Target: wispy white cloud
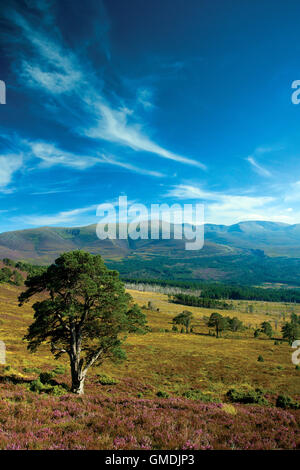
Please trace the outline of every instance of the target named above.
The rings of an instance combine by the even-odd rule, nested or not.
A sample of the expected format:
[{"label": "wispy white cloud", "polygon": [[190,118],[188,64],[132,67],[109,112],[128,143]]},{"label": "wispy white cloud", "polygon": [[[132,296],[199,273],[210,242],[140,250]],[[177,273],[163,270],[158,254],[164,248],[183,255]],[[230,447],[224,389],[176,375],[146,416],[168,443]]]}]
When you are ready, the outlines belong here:
[{"label": "wispy white cloud", "polygon": [[152,102],[153,93],[152,92],[149,88],[141,87],[137,90],[137,102],[140,104],[145,108],[143,109],[149,110],[153,108],[154,106]]},{"label": "wispy white cloud", "polygon": [[110,142],[118,143],[128,147],[134,150],[152,153],[167,159],[198,167],[202,169],[206,169],[205,165],[198,161],[184,157],[169,151],[155,143],[142,132],[139,124],[128,124],[128,113],[124,109],[118,110],[114,110],[106,104],[94,101],[94,105],[96,112],[100,117],[96,126],[81,129],[82,134],[93,138],[106,140]]},{"label": "wispy white cloud", "polygon": [[67,211],[63,211],[55,214],[43,215],[28,215],[21,218],[17,218],[11,219],[15,221],[20,221],[28,225],[37,226],[43,226],[60,224],[65,223],[72,223],[76,222],[80,223],[80,218],[83,214],[92,213],[96,215],[96,211],[97,205],[93,205],[83,208],[79,208]]},{"label": "wispy white cloud", "polygon": [[8,192],[9,190],[7,188],[12,181],[14,173],[19,170],[22,166],[23,160],[23,154],[7,154],[5,155],[0,155],[0,192]]},{"label": "wispy white cloud", "polygon": [[253,153],[253,154],[248,156],[246,159],[250,164],[256,173],[262,176],[267,177],[271,177],[272,175],[271,171],[264,167],[259,163],[258,164],[257,158],[264,154],[279,150],[279,148],[277,147],[257,147]]},{"label": "wispy white cloud", "polygon": [[271,172],[268,170],[264,168],[260,165],[257,162],[253,157],[249,156],[250,157],[247,157],[248,162],[250,163],[257,173],[263,176],[271,177]]},{"label": "wispy white cloud", "polygon": [[[16,12],[10,12],[10,18],[21,30],[20,40],[25,40],[35,53],[20,57],[19,66],[21,70],[20,77],[25,85],[40,89],[59,100],[56,105],[51,107],[54,112],[59,114],[62,106],[66,112],[67,108],[63,100],[73,94],[76,101],[76,107],[81,113],[81,117],[84,121],[84,126],[79,121],[77,127],[73,125],[73,132],[98,140],[103,140],[127,147],[138,152],[144,152],[181,163],[205,169],[205,165],[197,160],[180,155],[165,148],[153,141],[142,128],[142,124],[136,115],[131,115],[128,120],[128,111],[120,98],[114,99],[118,103],[113,103],[104,96],[99,85],[99,80],[85,59],[65,48],[59,33],[55,28],[55,36],[44,32],[41,25],[38,29]],[[151,106],[149,90],[141,89],[137,100],[146,108]]]},{"label": "wispy white cloud", "polygon": [[[76,56],[70,51],[63,48],[58,41],[56,41],[44,33],[35,26],[33,26],[22,16],[16,11],[8,11],[8,16],[20,29],[23,34],[16,40],[21,41],[25,38],[31,47],[33,52],[26,60],[23,56],[19,64],[20,72],[20,78],[29,86],[36,88],[41,88],[53,94],[69,93],[79,86],[78,85],[84,83],[84,76],[77,61]],[[52,26],[58,38],[60,33],[55,29],[53,24]],[[50,18],[46,12],[43,18]]]},{"label": "wispy white cloud", "polygon": [[103,162],[106,163],[124,168],[133,172],[144,175],[161,178],[165,176],[163,173],[142,168],[138,167],[127,162],[123,162],[119,160],[117,160],[114,156],[110,155],[102,155]]},{"label": "wispy white cloud", "polygon": [[32,192],[31,195],[44,195],[57,194],[69,192],[72,192],[72,189],[54,189],[52,190],[44,190]]},{"label": "wispy white cloud", "polygon": [[198,186],[188,185],[178,185],[173,187],[164,194],[164,196],[172,199],[189,200],[204,203],[205,207],[205,218],[206,222],[222,224],[230,224],[239,222],[245,220],[265,220],[290,221],[291,217],[287,214],[285,209],[279,208],[276,199],[270,196],[256,196],[229,194],[205,190]]},{"label": "wispy white cloud", "polygon": [[[257,195],[261,188],[252,188],[252,196],[250,192],[245,192],[241,195],[239,190],[232,191],[228,193],[206,190],[202,186],[193,184],[181,184],[173,186],[162,195],[172,200],[191,201],[194,203],[200,202],[204,204],[205,208],[205,221],[210,223],[223,224],[229,225],[235,223],[246,220],[262,220],[295,224],[300,223],[300,212],[299,208],[300,194],[300,181],[295,181],[288,184],[281,184],[275,189],[274,185],[270,185],[270,191],[272,195]],[[264,191],[268,192],[267,187]]]},{"label": "wispy white cloud", "polygon": [[102,164],[118,166],[132,172],[153,177],[162,178],[160,177],[166,176],[161,172],[149,170],[118,159],[112,155],[108,155],[102,153],[95,156],[90,156],[80,155],[60,149],[53,143],[41,142],[31,142],[27,141],[26,144],[30,149],[32,156],[41,160],[42,162],[40,166],[43,168],[47,168],[59,165],[76,169],[77,170],[84,170],[98,164]]},{"label": "wispy white cloud", "polygon": [[28,142],[33,156],[41,160],[42,160],[42,167],[49,167],[57,165],[60,165],[77,169],[82,170],[89,168],[102,161],[100,158],[79,155],[66,151],[57,148],[55,144],[48,143],[44,142]]}]

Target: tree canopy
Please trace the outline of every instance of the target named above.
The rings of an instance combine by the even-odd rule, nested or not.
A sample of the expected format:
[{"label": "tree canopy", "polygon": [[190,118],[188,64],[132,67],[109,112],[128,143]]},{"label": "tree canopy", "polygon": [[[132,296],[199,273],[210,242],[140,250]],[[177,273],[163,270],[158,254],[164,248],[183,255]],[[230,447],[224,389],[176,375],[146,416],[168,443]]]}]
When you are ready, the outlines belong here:
[{"label": "tree canopy", "polygon": [[176,324],[182,325],[186,329],[186,333],[188,333],[190,328],[191,320],[193,319],[193,315],[192,312],[185,310],[184,311],[180,313],[176,316],[173,319],[173,323]]},{"label": "tree canopy", "polygon": [[20,306],[34,296],[44,294],[33,306],[34,312],[34,321],[30,326],[25,338],[28,342],[28,349],[34,353],[43,342],[50,344],[52,353],[58,358],[63,354],[69,355],[72,379],[72,391],[76,393],[83,393],[85,377],[89,368],[95,364],[101,364],[106,359],[121,359],[126,357],[121,346],[128,332],[145,332],[146,318],[137,305],[133,303],[131,296],[126,292],[117,272],[107,269],[100,255],[95,256],[79,250],[75,250],[61,255],[46,271],[27,279],[25,283],[27,290],[19,296]]}]

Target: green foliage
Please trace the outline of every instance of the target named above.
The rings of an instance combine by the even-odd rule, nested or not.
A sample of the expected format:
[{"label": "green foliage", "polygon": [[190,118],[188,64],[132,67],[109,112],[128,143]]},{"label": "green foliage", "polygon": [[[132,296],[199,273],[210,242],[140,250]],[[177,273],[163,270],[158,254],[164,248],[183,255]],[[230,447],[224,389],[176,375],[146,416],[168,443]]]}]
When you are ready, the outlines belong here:
[{"label": "green foliage", "polygon": [[12,260],[8,258],[3,258],[3,260],[2,260],[4,265],[6,266],[15,267],[15,262]]},{"label": "green foliage", "polygon": [[228,324],[227,319],[217,312],[213,312],[215,313],[212,313],[207,323],[208,328],[209,327],[213,327],[215,328],[217,337],[221,334],[221,332],[228,328]]},{"label": "green foliage", "polygon": [[134,333],[143,334],[147,333],[146,321],[146,317],[142,312],[140,308],[137,304],[133,304],[129,310],[127,312],[127,318],[126,318],[128,325],[127,324],[127,329],[128,333]]},{"label": "green foliage", "polygon": [[11,267],[15,267],[16,265],[13,261],[7,258],[3,258],[3,262],[5,265],[4,267],[0,269],[0,283],[10,283],[19,286],[23,284],[23,278],[19,271],[15,270],[14,268],[13,272],[10,268]]},{"label": "green foliage", "polygon": [[228,327],[228,329],[234,332],[236,332],[242,330],[244,327],[243,322],[236,317],[230,318],[232,317],[227,316],[226,319]]},{"label": "green foliage", "polygon": [[68,391],[68,390],[67,386],[61,385],[55,385],[47,392],[51,394],[52,395],[57,396],[61,396],[66,394]]},{"label": "green foliage", "polygon": [[[226,300],[240,300],[278,302],[293,302],[300,303],[300,289],[267,288],[253,287],[250,285],[265,281],[272,282],[280,282],[287,283],[289,277],[285,267],[282,272],[282,277],[277,275],[276,272],[281,262],[286,263],[292,262],[292,260],[285,260],[277,258],[265,258],[262,262],[269,264],[270,271],[266,280],[262,268],[257,261],[252,266],[253,275],[250,277],[245,273],[241,276],[239,275],[236,263],[235,264],[235,271],[236,279],[231,285],[227,284],[206,282],[200,282],[194,279],[191,279],[189,265],[205,267],[211,267],[208,259],[203,258],[186,260],[181,260],[187,267],[185,279],[174,279],[173,271],[167,272],[164,265],[164,261],[168,266],[173,260],[174,264],[181,261],[177,259],[164,258],[152,260],[143,260],[131,258],[121,262],[109,262],[110,266],[120,271],[122,279],[131,283],[157,285],[164,287],[175,287],[191,291],[190,295],[196,299],[199,299],[199,295],[193,294],[193,291],[201,291],[200,298],[211,300],[222,300],[226,305]],[[156,275],[155,279],[147,278],[134,278],[131,273],[136,272],[136,268],[143,269],[146,264],[157,273],[161,266],[164,276],[168,275],[168,279]],[[296,264],[292,267],[293,273],[290,279],[293,279],[293,285],[298,278],[298,274],[300,267],[300,262],[298,259]],[[224,257],[214,257],[214,267],[219,264],[222,271],[225,260]],[[229,269],[232,273],[231,257],[226,257]],[[252,314],[254,310],[253,305],[248,305],[248,312]],[[249,265],[248,260],[242,259],[246,262],[242,269],[246,269]],[[215,305],[213,308],[221,309],[222,305]]]},{"label": "green foliage", "polygon": [[39,379],[32,381],[30,384],[30,390],[33,392],[40,393],[46,390],[47,389],[44,384],[39,380],[41,379]]},{"label": "green foliage", "polygon": [[147,308],[152,311],[155,311],[157,309],[153,302],[154,301],[148,301],[148,305]]},{"label": "green foliage", "polygon": [[146,318],[137,305],[134,305],[131,296],[126,292],[123,284],[119,279],[118,273],[107,269],[100,255],[95,256],[79,250],[62,254],[46,271],[27,279],[25,283],[27,290],[20,295],[19,300],[21,305],[35,295],[41,292],[49,293],[47,298],[37,302],[33,305],[34,315],[34,321],[30,326],[25,338],[28,342],[28,349],[34,353],[42,343],[47,342],[51,347],[51,351],[57,359],[63,354],[69,354],[72,379],[72,390],[77,393],[83,393],[83,384],[87,371],[93,365],[100,364],[106,359],[121,360],[126,356],[121,346],[125,339],[124,334],[129,332],[142,332],[146,324]]},{"label": "green foliage", "polygon": [[114,385],[118,384],[118,381],[112,377],[109,376],[105,374],[97,374],[98,378],[99,377],[97,381],[99,383],[102,385]]},{"label": "green foliage", "polygon": [[269,404],[267,400],[264,396],[264,393],[260,388],[244,390],[240,390],[233,388],[226,393],[227,398],[232,402],[234,403],[255,404],[263,405],[267,406]]},{"label": "green foliage", "polygon": [[295,340],[300,339],[300,323],[297,322],[299,321],[292,320],[291,322],[287,322],[283,325],[282,330],[282,334],[283,338],[287,340],[291,345]]},{"label": "green foliage", "polygon": [[19,272],[15,270],[13,273],[12,278],[13,276],[13,283],[18,286],[19,286],[23,285],[24,281],[22,276]]},{"label": "green foliage", "polygon": [[260,362],[264,362],[264,359],[262,355],[259,355],[257,361]]},{"label": "green foliage", "polygon": [[177,304],[192,306],[207,308],[231,309],[232,309],[232,304],[227,303],[223,301],[221,302],[217,300],[208,298],[203,298],[202,296],[198,296],[183,294],[176,294],[170,297],[170,301]]},{"label": "green foliage", "polygon": [[23,272],[27,273],[28,277],[29,277],[42,274],[44,272],[48,269],[47,268],[46,266],[41,266],[33,265],[29,263],[25,262],[20,262],[20,261],[15,264],[15,268],[16,268]]},{"label": "green foliage", "polygon": [[176,325],[181,325],[185,328],[187,334],[189,331],[190,325],[193,318],[193,316],[192,312],[185,310],[184,311],[180,313],[176,316],[173,319],[173,323]]},{"label": "green foliage", "polygon": [[290,397],[287,395],[281,394],[283,395],[278,395],[276,402],[276,406],[280,408],[286,409],[290,408],[291,409],[300,409],[300,403],[294,400]]},{"label": "green foliage", "polygon": [[68,387],[64,384],[55,384],[55,382],[52,386],[50,383],[43,383],[38,377],[38,379],[31,382],[29,386],[29,390],[38,394],[45,393],[57,396],[65,395],[68,391]]},{"label": "green foliage", "polygon": [[156,395],[158,396],[156,397],[165,398],[169,398],[169,394],[167,392],[163,391],[158,391]]},{"label": "green foliage", "polygon": [[192,400],[199,400],[199,401],[208,403],[209,402],[216,402],[210,395],[206,394],[199,390],[189,390],[185,392],[184,392],[182,396],[185,398]]},{"label": "green foliage", "polygon": [[57,375],[61,375],[65,374],[66,370],[66,367],[64,365],[60,364],[58,364],[53,371],[54,374]]},{"label": "green foliage", "polygon": [[272,327],[270,323],[266,321],[265,321],[261,323],[261,332],[265,334],[266,335],[271,338],[273,334],[273,332]]},{"label": "green foliage", "polygon": [[13,272],[7,267],[5,267],[0,270],[0,283],[5,283],[9,282],[13,274]]},{"label": "green foliage", "polygon": [[53,385],[53,379],[54,379],[56,374],[52,371],[53,372],[41,372],[39,376],[39,379],[41,383],[45,385],[48,384]]},{"label": "green foliage", "polygon": [[32,367],[24,367],[23,370],[23,372],[28,373],[33,373],[40,374],[41,372],[42,371],[38,368]]},{"label": "green foliage", "polygon": [[231,318],[230,316],[224,317],[220,314],[217,312],[215,312],[211,314],[211,315],[206,321],[208,327],[212,327],[215,328],[217,337],[221,334],[222,331],[229,330],[233,332],[236,332],[245,328],[242,321],[241,321],[236,317]]}]

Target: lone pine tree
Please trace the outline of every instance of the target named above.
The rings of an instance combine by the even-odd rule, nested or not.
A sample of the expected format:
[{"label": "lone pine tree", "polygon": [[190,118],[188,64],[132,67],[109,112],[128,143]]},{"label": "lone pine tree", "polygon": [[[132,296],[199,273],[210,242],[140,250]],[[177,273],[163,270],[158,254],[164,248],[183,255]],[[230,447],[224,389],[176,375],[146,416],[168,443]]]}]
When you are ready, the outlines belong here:
[{"label": "lone pine tree", "polygon": [[63,354],[68,354],[70,363],[72,384],[72,392],[79,394],[84,394],[84,384],[87,373],[91,366],[102,364],[105,359],[121,359],[126,356],[122,348],[126,332],[145,332],[146,318],[127,292],[119,277],[118,272],[110,270],[106,267],[100,255],[92,255],[83,251],[77,250],[61,255],[44,273],[28,278],[25,282],[27,290],[19,296],[20,307],[33,296],[37,294],[43,294],[47,297],[38,301],[33,305],[34,313],[34,321],[30,326],[24,339],[28,340],[28,349],[34,353],[42,343],[48,343],[51,347],[51,351],[57,359]]}]

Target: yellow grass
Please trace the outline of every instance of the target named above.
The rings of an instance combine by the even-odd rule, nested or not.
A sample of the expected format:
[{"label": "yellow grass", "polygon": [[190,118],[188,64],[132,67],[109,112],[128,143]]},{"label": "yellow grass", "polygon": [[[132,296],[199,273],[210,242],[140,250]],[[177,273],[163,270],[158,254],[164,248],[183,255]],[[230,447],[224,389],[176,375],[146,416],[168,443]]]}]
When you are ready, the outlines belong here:
[{"label": "yellow grass", "polygon": [[[172,396],[178,396],[190,389],[199,389],[215,398],[222,400],[227,390],[235,386],[259,386],[273,393],[285,393],[297,397],[300,389],[300,372],[291,361],[292,350],[287,343],[274,346],[274,341],[266,338],[253,339],[253,329],[242,333],[228,334],[218,339],[209,335],[202,316],[208,317],[215,310],[184,306],[169,303],[166,295],[150,292],[129,291],[134,299],[141,306],[146,305],[151,299],[160,310],[153,312],[144,309],[152,331],[146,335],[129,335],[125,348],[129,360],[115,366],[107,363],[101,368],[95,368],[90,374],[87,385],[87,392],[92,383],[96,373],[103,372],[119,379],[119,384],[107,389],[108,395],[117,391],[132,396],[140,394],[145,397],[152,397],[160,390],[168,392]],[[45,345],[35,354],[30,354],[26,349],[26,345],[22,340],[28,326],[32,320],[32,310],[29,304],[19,309],[17,298],[22,289],[12,286],[0,285],[0,339],[5,341],[7,348],[7,362],[13,369],[4,373],[28,377],[33,375],[24,372],[24,368],[33,367],[45,370],[58,365]],[[231,316],[236,316],[246,324],[258,325],[265,320],[273,322],[281,312],[289,311],[292,306],[259,302],[254,302],[254,313],[245,313],[246,302],[234,302],[235,309],[231,311],[220,311],[220,313]],[[172,332],[172,318],[184,309],[192,310],[194,317],[194,334],[185,334]],[[263,355],[264,362],[257,362],[258,355]],[[234,413],[233,407],[224,410],[228,413]],[[67,365],[67,358],[59,360]],[[276,334],[280,338],[280,328]],[[299,313],[299,307],[293,309]]]}]

